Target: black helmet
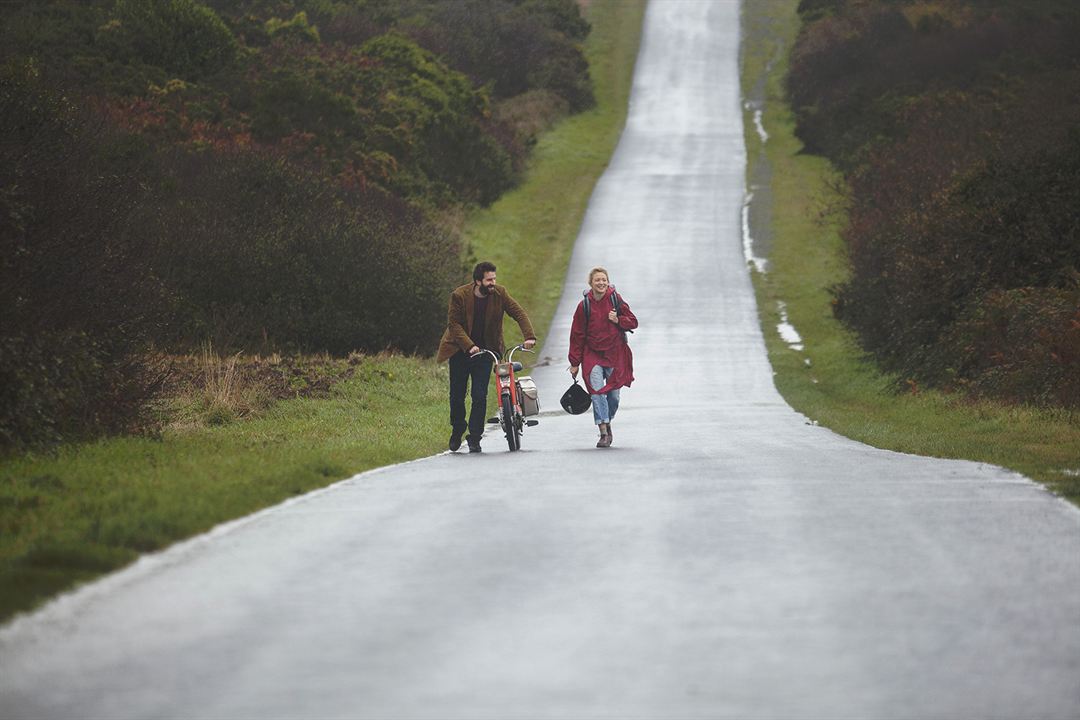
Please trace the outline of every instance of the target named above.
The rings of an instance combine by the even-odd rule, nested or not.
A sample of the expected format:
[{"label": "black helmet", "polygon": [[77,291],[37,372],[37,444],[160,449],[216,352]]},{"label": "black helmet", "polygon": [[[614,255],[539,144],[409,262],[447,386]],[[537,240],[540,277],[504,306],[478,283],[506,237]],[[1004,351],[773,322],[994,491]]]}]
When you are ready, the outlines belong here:
[{"label": "black helmet", "polygon": [[591,397],[584,387],[583,388],[575,378],[574,382],[562,396],[560,400],[560,404],[566,412],[576,415],[584,413],[591,408]]}]

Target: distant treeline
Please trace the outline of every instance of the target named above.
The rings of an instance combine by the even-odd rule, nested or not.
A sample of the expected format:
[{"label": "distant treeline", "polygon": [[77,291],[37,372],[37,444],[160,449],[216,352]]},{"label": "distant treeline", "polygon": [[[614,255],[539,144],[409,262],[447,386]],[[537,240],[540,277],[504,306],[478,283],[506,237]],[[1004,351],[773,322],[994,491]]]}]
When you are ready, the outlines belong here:
[{"label": "distant treeline", "polygon": [[154,353],[191,351],[207,341],[225,351],[432,351],[445,321],[445,292],[464,277],[458,226],[463,209],[492,202],[518,181],[536,135],[560,117],[593,104],[591,82],[581,46],[590,29],[574,0],[17,0],[0,4],[0,449],[132,428],[161,384]]},{"label": "distant treeline", "polygon": [[843,234],[850,256],[851,278],[835,289],[835,314],[856,332],[863,347],[903,383],[939,387],[1007,401],[1080,408],[1080,24],[1080,13],[1073,2],[1045,0],[918,0],[802,0],[803,28],[791,55],[787,90],[797,117],[797,133],[808,151],[827,156],[843,172],[848,193],[848,222]]}]

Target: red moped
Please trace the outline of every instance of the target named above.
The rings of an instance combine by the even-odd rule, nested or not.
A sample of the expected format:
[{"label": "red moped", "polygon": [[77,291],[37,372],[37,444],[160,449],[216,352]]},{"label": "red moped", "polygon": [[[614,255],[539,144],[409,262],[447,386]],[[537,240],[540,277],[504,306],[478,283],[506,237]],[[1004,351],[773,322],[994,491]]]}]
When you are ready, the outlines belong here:
[{"label": "red moped", "polygon": [[489,419],[488,423],[497,423],[504,431],[509,450],[514,451],[521,448],[521,437],[525,428],[537,425],[539,421],[525,418],[539,413],[539,403],[535,384],[530,377],[515,375],[523,369],[522,363],[513,360],[513,355],[516,351],[533,352],[522,345],[516,345],[508,350],[502,359],[492,350],[481,350],[493,358],[499,393],[499,404],[497,417]]}]

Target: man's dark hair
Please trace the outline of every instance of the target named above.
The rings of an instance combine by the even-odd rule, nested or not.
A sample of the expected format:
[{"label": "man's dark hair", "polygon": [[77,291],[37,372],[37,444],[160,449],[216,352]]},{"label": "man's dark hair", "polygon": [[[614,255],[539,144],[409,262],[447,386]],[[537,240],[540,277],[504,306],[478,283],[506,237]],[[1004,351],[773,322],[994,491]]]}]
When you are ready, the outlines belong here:
[{"label": "man's dark hair", "polygon": [[489,272],[496,272],[496,267],[493,263],[484,261],[486,262],[481,262],[476,265],[473,272],[473,281],[479,281],[483,279],[485,274]]}]

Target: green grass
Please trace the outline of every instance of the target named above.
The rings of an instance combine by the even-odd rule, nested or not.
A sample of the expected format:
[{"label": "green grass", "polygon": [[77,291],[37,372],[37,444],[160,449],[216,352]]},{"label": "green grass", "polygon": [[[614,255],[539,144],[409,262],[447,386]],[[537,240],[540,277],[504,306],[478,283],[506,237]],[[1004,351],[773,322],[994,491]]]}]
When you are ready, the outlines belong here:
[{"label": "green grass", "polygon": [[[975,401],[914,387],[903,393],[894,392],[895,379],[882,374],[860,351],[853,336],[833,318],[828,288],[844,279],[847,267],[839,230],[844,217],[838,212],[837,179],[826,160],[801,153],[801,145],[793,135],[794,121],[784,102],[781,83],[786,66],[782,61],[772,67],[767,80],[767,105],[763,121],[770,138],[763,149],[748,117],[746,134],[749,160],[754,163],[763,151],[771,169],[772,238],[768,272],[754,276],[763,328],[778,390],[796,410],[841,434],[878,447],[929,456],[970,459],[1008,467],[1042,483],[1071,500],[1080,504],[1080,418],[1069,412]],[[777,48],[790,47],[798,27],[794,0],[764,0],[744,5],[743,88],[754,88],[769,58],[777,57]],[[785,302],[789,320],[804,340],[805,351],[791,350],[776,331],[779,301]]]},{"label": "green grass", "polygon": [[[234,409],[216,415],[195,401],[181,423],[175,423],[158,438],[121,438],[64,447],[51,454],[34,454],[0,460],[0,621],[31,608],[58,593],[127,564],[144,552],[156,550],[225,522],[371,468],[434,454],[444,449],[447,435],[447,367],[429,358],[364,357],[351,376],[334,385],[328,398],[291,399],[256,408],[248,417]],[[565,120],[540,139],[525,184],[492,207],[469,218],[465,230],[474,254],[498,263],[500,279],[525,306],[542,336],[551,320],[572,248],[591,190],[607,163],[623,125],[633,65],[637,53],[644,0],[592,0],[587,14],[594,28],[587,47],[598,103],[594,110]]]},{"label": "green grass", "polygon": [[254,419],[167,432],[163,439],[121,438],[62,448],[51,455],[28,455],[2,463],[0,470],[0,617],[5,617],[75,583],[121,566],[147,551],[156,550],[221,523],[370,468],[432,454],[441,449],[445,409],[446,367],[427,360],[404,357],[364,358],[354,377],[335,386],[328,399],[296,399],[277,403]]}]

